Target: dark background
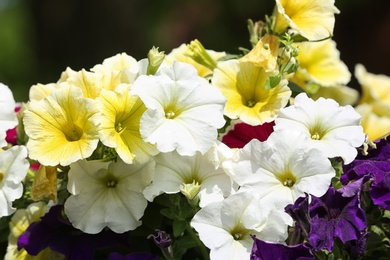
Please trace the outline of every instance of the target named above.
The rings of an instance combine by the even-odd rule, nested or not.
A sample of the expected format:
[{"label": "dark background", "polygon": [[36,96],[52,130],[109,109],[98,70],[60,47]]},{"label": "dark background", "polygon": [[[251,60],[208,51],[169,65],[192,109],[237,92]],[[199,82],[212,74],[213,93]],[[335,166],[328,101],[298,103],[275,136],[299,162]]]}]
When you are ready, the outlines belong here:
[{"label": "dark background", "polygon": [[[239,53],[238,47],[250,48],[246,19],[263,20],[266,14],[271,15],[274,5],[274,0],[58,0],[0,0],[0,81],[12,88],[16,101],[27,101],[29,86],[38,83],[48,83],[57,81],[62,71],[68,66],[75,70],[87,69],[118,53],[125,52],[138,60],[144,58],[151,47],[156,46],[167,53],[182,43],[187,43],[196,38],[200,40],[206,48],[235,54]],[[390,0],[336,0],[335,4],[342,12],[336,16],[334,38],[341,53],[341,58],[348,66],[352,74],[356,63],[361,63],[372,73],[390,75]],[[359,89],[356,79],[353,78],[349,86]]]}]

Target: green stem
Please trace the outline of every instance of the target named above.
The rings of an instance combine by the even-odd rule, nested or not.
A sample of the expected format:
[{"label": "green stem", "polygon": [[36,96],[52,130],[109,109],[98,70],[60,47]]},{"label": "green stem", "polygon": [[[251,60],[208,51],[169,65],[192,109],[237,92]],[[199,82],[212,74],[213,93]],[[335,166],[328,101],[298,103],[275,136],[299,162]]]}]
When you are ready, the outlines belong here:
[{"label": "green stem", "polygon": [[197,244],[202,256],[202,259],[207,260],[209,260],[209,253],[207,249],[203,243],[199,238],[197,234],[195,233],[191,226],[187,223],[186,228],[186,230],[194,241],[196,241]]}]

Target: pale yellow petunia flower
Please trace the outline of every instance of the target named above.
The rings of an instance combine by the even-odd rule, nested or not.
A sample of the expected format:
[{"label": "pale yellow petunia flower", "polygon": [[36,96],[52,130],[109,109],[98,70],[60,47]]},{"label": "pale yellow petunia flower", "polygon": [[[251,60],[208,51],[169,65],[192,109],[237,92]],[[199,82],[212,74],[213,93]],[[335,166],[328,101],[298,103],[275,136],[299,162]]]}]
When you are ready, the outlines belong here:
[{"label": "pale yellow petunia flower", "polygon": [[354,108],[361,116],[361,122],[363,129],[364,133],[368,134],[368,140],[374,141],[387,135],[390,133],[390,111],[382,106],[375,104],[363,103]]},{"label": "pale yellow petunia flower", "polygon": [[150,156],[158,153],[157,148],[152,144],[144,142],[140,133],[140,119],[142,115],[147,109],[139,97],[130,95],[129,90],[131,85],[125,84],[121,84],[116,88],[115,92],[112,91],[102,90],[100,97],[96,100],[99,102],[99,109],[102,115],[99,130],[100,139],[104,145],[115,149],[121,159],[128,164],[134,163],[142,163],[148,160]]},{"label": "pale yellow petunia flower", "polygon": [[311,41],[321,40],[326,38],[332,36],[335,22],[334,14],[340,12],[334,5],[335,0],[276,0],[276,7],[274,13],[276,17],[275,22],[274,31],[278,33],[282,33],[290,28],[296,33],[301,35]]},{"label": "pale yellow petunia flower", "polygon": [[43,99],[50,95],[52,91],[53,91],[58,88],[59,88],[59,85],[55,83],[44,84],[38,83],[38,84],[31,86],[29,92],[29,100],[32,101],[38,101]]},{"label": "pale yellow petunia flower", "polygon": [[369,103],[377,101],[383,102],[390,107],[390,77],[386,75],[380,74],[375,74],[367,72],[366,68],[361,64],[357,64],[355,67],[355,76],[360,84],[362,88],[362,97],[360,103]]},{"label": "pale yellow petunia flower", "polygon": [[264,123],[273,121],[276,117],[280,109],[286,105],[291,95],[291,91],[287,85],[287,80],[283,79],[276,87],[268,90],[265,88],[266,82],[271,73],[267,73],[263,67],[256,66],[251,62],[241,62],[238,60],[230,60],[218,63],[218,67],[214,72],[212,83],[220,89],[226,98],[227,102],[224,111],[225,115],[232,119],[239,119],[248,124],[253,125],[260,125]]},{"label": "pale yellow petunia flower", "polygon": [[71,86],[64,82],[60,88],[52,92],[50,96],[42,100],[28,103],[27,108],[24,113],[23,121],[26,133],[29,138],[27,145],[30,159],[38,160],[41,164],[48,166],[54,166],[60,164],[64,166],[81,159],[88,158],[93,152],[97,146],[99,140],[96,126],[96,122],[98,115],[98,111],[95,100],[84,98],[81,89]]},{"label": "pale yellow petunia flower", "polygon": [[266,34],[261,38],[253,49],[240,60],[242,62],[252,62],[256,66],[262,67],[269,71],[275,72],[278,69],[277,58],[279,51],[279,37],[272,35]]},{"label": "pale yellow petunia flower", "polygon": [[118,76],[121,83],[133,83],[138,76],[139,72],[139,68],[137,60],[131,56],[130,56],[125,53],[121,53],[114,56],[105,59],[102,64],[98,64],[94,66],[91,70],[94,72],[101,74],[110,74],[114,71],[114,74],[119,74]]},{"label": "pale yellow petunia flower", "polygon": [[301,86],[304,87],[306,83],[314,83],[324,87],[328,87],[347,84],[351,78],[351,74],[344,62],[340,61],[340,52],[336,49],[336,44],[333,40],[330,39],[319,42],[303,42],[296,45],[299,49],[299,53],[297,59],[299,62],[299,68],[291,80]]},{"label": "pale yellow petunia flower", "polygon": [[313,100],[316,100],[320,98],[320,97],[333,99],[342,106],[351,105],[355,105],[358,101],[360,96],[359,92],[355,89],[347,86],[339,85],[338,86],[320,87],[316,93],[310,96]]},{"label": "pale yellow petunia flower", "polygon": [[[184,54],[189,51],[188,50],[188,45],[184,44],[181,44],[180,46],[174,49],[168,54],[166,56],[164,62],[165,64],[170,65],[175,61],[184,62],[190,64],[194,66],[198,72],[199,77],[204,77],[204,78],[211,75],[212,74],[212,70],[203,65],[200,64],[195,61],[190,57]],[[225,56],[227,54],[224,52],[217,52],[212,50],[208,50],[206,49],[207,54],[215,61]]]},{"label": "pale yellow petunia flower", "polygon": [[367,72],[366,68],[361,64],[357,64],[355,67],[355,75],[362,89],[362,96],[356,109],[362,116],[362,125],[365,131],[368,135],[369,140],[375,140],[384,136],[390,133],[390,77],[382,74],[375,74]]}]

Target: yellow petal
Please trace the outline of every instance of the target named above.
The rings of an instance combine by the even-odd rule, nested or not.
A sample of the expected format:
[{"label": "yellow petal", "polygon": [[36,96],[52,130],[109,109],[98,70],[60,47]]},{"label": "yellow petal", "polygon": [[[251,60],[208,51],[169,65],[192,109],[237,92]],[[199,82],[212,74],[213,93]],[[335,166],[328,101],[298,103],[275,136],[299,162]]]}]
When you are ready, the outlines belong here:
[{"label": "yellow petal", "polygon": [[79,88],[83,91],[84,97],[94,99],[98,97],[100,93],[101,89],[101,77],[99,74],[91,72],[87,72],[87,71],[83,69],[67,79],[67,82],[71,85],[75,86]]},{"label": "yellow petal", "polygon": [[29,100],[32,101],[38,101],[43,99],[51,94],[51,92],[60,87],[59,86],[59,85],[54,83],[44,84],[42,84],[38,83],[38,84],[31,86],[30,90],[29,91]]},{"label": "yellow petal", "polygon": [[116,92],[110,91],[102,90],[101,95],[98,99],[101,113],[102,113],[99,130],[100,138],[103,144],[109,147],[114,148],[123,161],[130,164],[134,162],[141,163],[147,161],[151,155],[154,155],[158,152],[154,145],[144,142],[139,131],[140,123],[140,119],[146,108],[142,101],[136,96],[131,96],[129,92],[130,86],[126,84],[120,84],[115,91]]},{"label": "yellow petal", "polygon": [[390,105],[390,77],[386,75],[369,73],[363,65],[357,64],[355,67],[355,76],[362,88],[362,98],[360,103],[369,103],[379,101],[383,102]]},{"label": "yellow petal", "polygon": [[29,102],[24,113],[23,121],[26,133],[29,138],[27,145],[30,158],[37,160],[43,165],[54,166],[60,164],[65,166],[75,161],[89,157],[93,152],[97,145],[98,141],[98,135],[95,118],[99,114],[95,101],[91,99],[84,98],[81,89],[65,84],[60,88],[52,92],[50,96],[42,100],[35,102]]},{"label": "yellow petal", "polygon": [[218,63],[218,66],[214,73],[212,83],[220,89],[226,98],[227,102],[224,111],[225,115],[232,119],[240,119],[244,122],[251,125],[259,125],[264,123],[273,121],[276,117],[280,109],[286,105],[291,95],[291,91],[287,86],[287,80],[282,80],[279,85],[269,90],[265,88],[267,78],[272,74],[266,72],[264,68],[255,66],[252,62],[240,62],[237,60],[231,60]]},{"label": "yellow petal", "polygon": [[248,54],[241,58],[240,62],[252,62],[256,66],[262,67],[269,71],[275,71],[277,68],[277,57],[279,49],[279,42],[278,44],[279,37],[267,34],[262,37],[255,46]]},{"label": "yellow petal", "polygon": [[43,199],[48,198],[56,202],[57,198],[57,167],[54,167],[41,165],[37,172],[36,172],[32,186],[31,197],[34,201],[38,201]]},{"label": "yellow petal", "polygon": [[276,0],[276,17],[274,30],[278,33],[282,33],[289,28],[291,28],[304,37],[311,41],[320,40],[330,37],[333,33],[335,19],[334,14],[340,12],[334,5],[334,0]]},{"label": "yellow petal", "polygon": [[[183,44],[179,46],[179,47],[172,50],[171,53],[167,54],[165,60],[163,61],[167,64],[171,65],[174,61],[178,61],[187,63],[192,65],[197,69],[199,77],[206,77],[211,75],[212,71],[208,68],[196,62],[191,58],[190,57],[185,55],[185,54],[188,50],[187,44]],[[213,59],[216,61],[226,55],[226,53],[224,52],[217,52],[212,50],[208,50],[206,49],[207,54]]]},{"label": "yellow petal", "polygon": [[315,83],[325,87],[339,85],[345,85],[350,81],[351,75],[346,65],[340,59],[340,54],[336,47],[336,43],[330,39],[319,42],[304,42],[297,45],[299,49],[299,54],[296,59],[299,61],[299,68],[292,80],[294,81]]},{"label": "yellow petal", "polygon": [[369,104],[365,103],[359,105],[355,108],[358,113],[362,116],[361,123],[364,131],[368,136],[368,140],[374,141],[390,133],[390,116],[381,115],[377,115],[375,107]]}]

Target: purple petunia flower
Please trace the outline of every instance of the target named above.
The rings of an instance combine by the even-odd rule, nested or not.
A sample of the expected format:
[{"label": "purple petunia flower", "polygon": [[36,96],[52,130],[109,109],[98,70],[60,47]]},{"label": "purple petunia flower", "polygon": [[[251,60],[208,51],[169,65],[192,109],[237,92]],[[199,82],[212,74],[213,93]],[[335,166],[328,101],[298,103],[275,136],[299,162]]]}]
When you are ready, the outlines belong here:
[{"label": "purple petunia flower", "polygon": [[372,199],[374,204],[383,209],[390,210],[390,136],[386,138],[381,139],[376,142],[377,149],[370,149],[367,156],[359,155],[351,164],[343,166],[344,174],[340,177],[340,181],[345,185],[344,191],[346,189],[349,194],[351,190],[350,188],[354,188],[357,193],[361,189],[357,189],[358,185],[362,185],[371,179],[370,190],[370,196]]},{"label": "purple petunia flower", "polygon": [[273,131],[274,122],[266,123],[256,126],[252,126],[245,123],[239,123],[235,124],[232,130],[228,131],[222,138],[221,141],[231,148],[242,148],[253,139],[257,139],[261,141],[267,140],[269,136]]},{"label": "purple petunia flower", "polygon": [[[318,251],[324,249],[332,251],[335,239],[339,238],[344,244],[348,242],[354,241],[351,245],[350,249],[356,251],[356,247],[352,247],[353,243],[359,247],[365,246],[365,241],[366,234],[365,229],[367,225],[365,215],[363,210],[360,206],[360,202],[358,194],[350,197],[344,197],[342,193],[337,191],[331,186],[325,195],[319,198],[311,195],[311,202],[309,203],[308,197],[298,199],[294,205],[288,205],[285,210],[297,223],[299,228],[301,228],[304,234],[308,232],[308,240],[314,251]],[[360,241],[358,245],[357,241]]]},{"label": "purple petunia flower", "polygon": [[18,249],[24,248],[30,255],[36,255],[41,251],[47,247],[62,254],[68,259],[92,259],[96,250],[108,247],[121,246],[129,247],[128,233],[117,234],[107,229],[102,231],[98,234],[94,235],[84,233],[79,230],[74,228],[67,219],[63,215],[63,205],[57,205],[52,207],[48,213],[43,216],[41,221],[32,223],[22,235],[18,238]]},{"label": "purple petunia flower", "polygon": [[314,259],[314,256],[309,248],[306,244],[301,244],[293,246],[286,246],[281,244],[275,243],[271,243],[260,240],[253,236],[254,242],[251,255],[251,260],[267,260],[271,259],[278,260],[291,260],[289,259],[305,260]]}]

